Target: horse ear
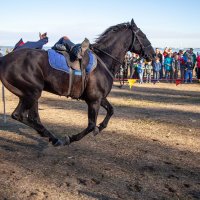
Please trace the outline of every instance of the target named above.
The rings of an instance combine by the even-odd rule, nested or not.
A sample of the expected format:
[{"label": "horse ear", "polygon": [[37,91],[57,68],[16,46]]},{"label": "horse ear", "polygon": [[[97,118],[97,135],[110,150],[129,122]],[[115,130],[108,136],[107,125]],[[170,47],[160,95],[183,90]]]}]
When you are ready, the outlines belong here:
[{"label": "horse ear", "polygon": [[135,23],[132,17],[131,24],[132,26],[136,24]]}]

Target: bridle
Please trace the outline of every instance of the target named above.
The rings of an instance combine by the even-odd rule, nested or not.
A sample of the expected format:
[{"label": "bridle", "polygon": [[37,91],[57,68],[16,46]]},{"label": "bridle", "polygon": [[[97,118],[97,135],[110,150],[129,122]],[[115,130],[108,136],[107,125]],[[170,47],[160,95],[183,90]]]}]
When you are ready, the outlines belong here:
[{"label": "bridle", "polygon": [[[140,45],[141,49],[140,57],[134,62],[136,62],[140,61],[144,55],[141,53],[146,51],[144,50],[148,48],[151,46],[151,43],[150,43],[146,46],[143,45],[141,41],[139,35],[138,37],[138,32],[141,31],[139,28],[135,31],[133,30],[133,26],[131,26],[132,36],[132,42],[130,50],[131,51],[133,50],[135,42],[136,42],[136,38],[137,39]],[[91,44],[91,49],[95,49],[100,52],[106,55],[111,58],[118,63],[123,66],[123,63],[119,61],[120,60],[116,58],[110,54],[103,50],[99,49],[99,48],[92,45]],[[114,78],[114,77],[110,71],[107,67],[105,63],[96,55],[98,60],[100,61],[103,67],[107,70],[109,74],[112,78],[113,80]]]},{"label": "bridle", "polygon": [[[134,45],[136,41],[136,39],[137,39],[141,47],[141,51],[139,59],[137,59],[137,61],[141,60],[144,55],[142,55],[142,52],[145,52],[145,49],[149,48],[151,45],[151,43],[150,43],[146,46],[143,45],[139,36],[138,35],[138,34],[140,30],[139,28],[135,31],[133,30],[133,26],[130,27],[132,28],[130,28],[132,32],[132,42],[130,50],[131,52],[134,48]],[[108,56],[121,65],[123,65],[123,63],[119,61],[120,60],[116,58],[110,54],[105,51],[98,48],[99,47],[92,46],[92,49],[95,49],[100,52]]]},{"label": "bridle", "polygon": [[146,46],[143,45],[139,36],[138,35],[139,31],[141,31],[139,27],[136,31],[133,30],[133,26],[131,26],[132,36],[132,42],[131,46],[130,51],[133,51],[135,42],[136,40],[137,39],[141,48],[140,58],[141,57],[145,56],[141,54],[143,53],[141,52],[145,52],[145,49],[149,48],[151,45],[151,43],[150,43]]}]

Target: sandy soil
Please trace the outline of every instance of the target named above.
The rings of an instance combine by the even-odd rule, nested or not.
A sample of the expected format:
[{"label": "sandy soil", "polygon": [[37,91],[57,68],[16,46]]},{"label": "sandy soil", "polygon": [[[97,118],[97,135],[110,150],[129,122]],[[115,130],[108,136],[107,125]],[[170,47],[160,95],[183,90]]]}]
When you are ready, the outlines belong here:
[{"label": "sandy soil", "polygon": [[[10,118],[12,112],[17,105],[18,99],[12,94],[6,91],[7,124],[3,123],[2,101],[0,104],[0,199],[7,200],[40,200],[44,199],[51,200],[73,200],[78,199],[91,200],[95,199],[104,200],[124,199],[129,200],[181,200],[200,199],[200,84],[182,85],[161,83],[157,84],[147,84],[141,85],[135,84],[131,91],[126,85],[121,89],[114,86],[110,95],[109,99],[115,109],[115,113],[106,129],[100,134],[95,137],[90,134],[81,140],[68,146],[55,148],[48,141],[41,137],[32,129]],[[41,118],[46,127],[60,137],[80,132],[87,125],[87,107],[84,102],[68,99],[44,92],[40,101],[39,110]],[[101,109],[98,122],[102,121],[106,111]]]}]

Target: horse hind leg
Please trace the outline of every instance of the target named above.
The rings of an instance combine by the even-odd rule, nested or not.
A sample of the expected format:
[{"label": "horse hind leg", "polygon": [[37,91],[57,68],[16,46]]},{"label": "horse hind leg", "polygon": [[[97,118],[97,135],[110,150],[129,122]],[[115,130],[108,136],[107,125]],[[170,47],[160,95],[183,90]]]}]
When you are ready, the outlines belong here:
[{"label": "horse hind leg", "polygon": [[38,111],[38,101],[29,99],[20,99],[20,101],[16,109],[15,110],[12,114],[12,118],[17,120],[34,129],[43,137],[48,137],[49,139],[49,141],[51,141],[53,145],[58,146],[62,144],[63,143],[59,140],[43,126],[40,120],[39,114]]},{"label": "horse hind leg", "polygon": [[63,142],[55,137],[54,134],[53,134],[45,128],[41,122],[38,111],[38,102],[37,100],[30,109],[28,113],[28,124],[33,128],[43,137],[47,137],[49,138],[49,142],[50,140],[54,146],[58,146],[63,144]]},{"label": "horse hind leg", "polygon": [[25,109],[24,108],[23,98],[22,100],[21,97],[17,106],[13,112],[11,116],[12,118],[18,121],[22,122],[24,117],[25,119],[27,116],[28,111]]}]

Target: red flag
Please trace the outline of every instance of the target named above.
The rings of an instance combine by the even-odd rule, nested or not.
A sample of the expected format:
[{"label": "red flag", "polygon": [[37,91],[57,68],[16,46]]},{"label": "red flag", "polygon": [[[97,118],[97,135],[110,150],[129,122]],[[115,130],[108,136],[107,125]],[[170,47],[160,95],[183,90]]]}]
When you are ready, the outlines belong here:
[{"label": "red flag", "polygon": [[180,79],[176,79],[176,86],[180,84],[182,80]]}]

